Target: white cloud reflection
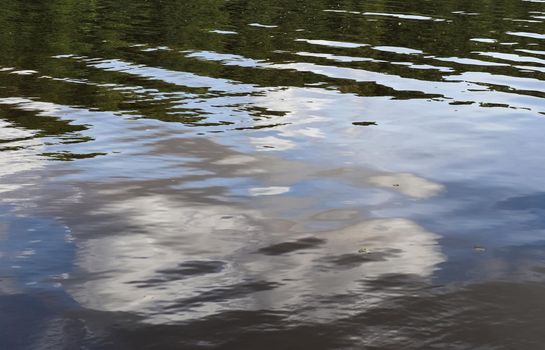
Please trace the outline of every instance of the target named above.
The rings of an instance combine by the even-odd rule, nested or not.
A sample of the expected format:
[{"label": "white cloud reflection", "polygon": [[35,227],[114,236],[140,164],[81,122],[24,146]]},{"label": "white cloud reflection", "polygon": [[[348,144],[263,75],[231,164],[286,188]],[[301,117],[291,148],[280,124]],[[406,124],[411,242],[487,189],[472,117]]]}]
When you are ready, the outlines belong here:
[{"label": "white cloud reflection", "polygon": [[[301,312],[298,317],[314,317],[334,319],[361,307],[368,307],[390,296],[371,292],[366,283],[387,274],[406,274],[429,278],[444,259],[437,243],[438,236],[405,219],[384,219],[372,220],[326,232],[290,233],[267,233],[262,223],[264,218],[259,211],[220,205],[198,205],[176,201],[166,195],[150,195],[143,197],[132,197],[109,204],[93,214],[115,215],[129,221],[130,232],[113,233],[78,242],[77,265],[93,277],[82,283],[69,283],[68,290],[83,306],[98,310],[131,312],[145,316],[146,320],[153,323],[173,322],[202,317],[229,310],[284,309],[298,307],[304,302],[309,311]],[[314,247],[275,254],[259,253],[261,249],[312,237],[318,242]],[[320,306],[322,298],[347,293],[361,296],[352,305],[329,311]],[[361,246],[370,250],[370,260],[352,265],[343,265],[343,259],[359,261],[358,250]],[[188,272],[184,267],[186,263],[220,266],[212,271]]]}]

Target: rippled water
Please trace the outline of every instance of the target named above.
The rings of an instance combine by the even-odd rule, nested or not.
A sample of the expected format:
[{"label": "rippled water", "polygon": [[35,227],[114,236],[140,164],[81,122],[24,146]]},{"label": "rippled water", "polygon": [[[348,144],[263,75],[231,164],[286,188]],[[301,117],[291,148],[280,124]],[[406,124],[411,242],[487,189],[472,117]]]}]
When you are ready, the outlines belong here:
[{"label": "rippled water", "polygon": [[540,349],[545,341],[545,163],[543,153],[545,129],[545,4],[543,0],[445,1],[202,0],[196,1],[152,0],[42,1],[0,0],[0,349]]}]

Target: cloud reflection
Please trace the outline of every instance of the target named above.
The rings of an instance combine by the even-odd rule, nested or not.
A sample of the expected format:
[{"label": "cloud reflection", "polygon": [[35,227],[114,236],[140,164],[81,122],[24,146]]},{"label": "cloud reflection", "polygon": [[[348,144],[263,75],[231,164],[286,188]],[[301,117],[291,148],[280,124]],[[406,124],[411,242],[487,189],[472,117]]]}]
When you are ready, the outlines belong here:
[{"label": "cloud reflection", "polygon": [[[389,297],[379,293],[370,298],[368,282],[384,275],[403,274],[430,278],[438,265],[444,260],[437,243],[438,236],[405,219],[380,219],[366,221],[329,231],[284,234],[265,231],[267,222],[259,211],[239,208],[234,206],[209,204],[205,206],[176,200],[165,194],[152,194],[145,196],[122,197],[90,214],[120,217],[129,222],[127,231],[97,237],[80,242],[77,257],[77,265],[92,277],[83,283],[70,283],[67,288],[79,303],[88,308],[106,311],[128,311],[145,316],[146,321],[154,323],[173,322],[202,317],[231,309],[245,310],[298,308],[304,303],[306,311],[299,310],[299,317],[337,318],[350,313],[354,305],[338,306],[337,310],[324,310],[320,299],[342,294],[362,295],[356,306],[368,307]],[[363,255],[357,252],[360,247],[366,247],[370,253]]]}]

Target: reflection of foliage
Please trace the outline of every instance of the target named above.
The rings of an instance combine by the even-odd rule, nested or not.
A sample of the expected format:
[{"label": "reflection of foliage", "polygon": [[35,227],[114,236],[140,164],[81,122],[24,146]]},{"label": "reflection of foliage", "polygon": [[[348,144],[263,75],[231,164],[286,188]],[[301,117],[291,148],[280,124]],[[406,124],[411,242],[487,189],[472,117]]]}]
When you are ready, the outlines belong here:
[{"label": "reflection of foliage", "polygon": [[[374,1],[369,5],[359,1],[347,1],[305,0],[296,2],[287,0],[241,0],[229,1],[215,0],[183,1],[83,0],[27,1],[1,0],[0,24],[3,29],[0,33],[3,63],[11,62],[39,64],[38,56],[63,52],[78,53],[109,52],[114,54],[117,46],[127,43],[144,43],[186,48],[245,52],[256,58],[268,58],[272,50],[293,47],[293,43],[288,40],[299,29],[305,29],[304,34],[326,39],[357,39],[373,44],[388,42],[408,46],[412,44],[426,50],[452,52],[454,45],[458,51],[466,48],[469,37],[494,31],[503,32],[505,26],[504,17],[521,18],[527,11],[522,2],[509,0],[493,1],[457,1],[451,0],[429,3],[414,1],[404,2],[401,10],[399,2],[387,1]],[[438,18],[451,19],[456,23],[421,21],[407,22],[389,18],[377,18],[371,22],[362,16],[325,12],[325,8],[362,12],[398,12],[424,14]],[[278,35],[248,26],[252,21],[278,25]],[[224,37],[207,33],[211,29],[235,30],[241,35],[233,37]],[[469,16],[454,16],[453,11],[461,11],[479,13],[478,21]]]},{"label": "reflection of foliage", "polygon": [[5,106],[0,106],[0,118],[25,129],[30,129],[39,130],[35,137],[44,137],[68,134],[71,137],[75,139],[79,138],[81,136],[74,136],[76,132],[86,130],[86,126],[76,125],[72,125],[69,120],[63,120],[51,117],[43,117],[37,118],[35,113],[18,109],[5,110]]},{"label": "reflection of foliage", "polygon": [[[437,2],[376,0],[371,3],[349,0],[235,0],[231,1],[215,0],[184,1],[170,0],[59,0],[43,1],[0,0],[0,46],[0,66],[32,69],[55,79],[28,77],[0,73],[0,96],[29,96],[59,104],[126,113],[163,120],[202,125],[209,117],[206,113],[180,105],[176,99],[155,100],[149,91],[157,90],[166,93],[208,94],[207,89],[190,88],[98,69],[93,69],[81,62],[52,58],[53,55],[70,54],[99,58],[114,58],[175,71],[185,71],[204,76],[228,79],[261,86],[302,86],[322,82],[343,92],[369,96],[377,95],[398,98],[428,97],[417,92],[397,91],[372,82],[360,83],[346,79],[333,79],[311,73],[292,70],[254,69],[186,58],[181,51],[198,50],[235,54],[250,58],[282,63],[298,60],[318,64],[352,67],[430,81],[443,79],[441,73],[431,70],[410,69],[390,62],[403,59],[391,53],[375,51],[365,47],[350,51],[350,55],[372,58],[375,62],[330,62],[322,58],[293,56],[297,52],[318,49],[293,39],[302,38],[344,41],[415,48],[434,55],[468,57],[474,49],[469,39],[473,37],[488,37],[494,32],[497,38],[508,40],[505,27],[518,25],[502,19],[523,17],[528,11],[528,3],[511,0],[486,1],[448,0]],[[18,118],[16,123],[41,130],[45,133],[74,131],[74,127],[58,121]],[[329,12],[323,10],[343,10],[355,12],[391,12],[426,15],[443,21],[400,20],[396,18]],[[165,46],[173,50],[144,52],[133,44],[143,44],[147,47]],[[113,89],[103,84],[146,88],[145,92],[134,93],[129,90]],[[347,56],[346,50],[320,46],[319,52]],[[238,35],[222,35],[209,32],[214,29],[233,31]],[[278,26],[267,29],[249,26],[253,22]],[[455,10],[478,13],[478,17],[454,14]],[[428,63],[421,55],[409,58],[414,63]],[[66,78],[88,82],[80,84],[68,83]],[[223,121],[213,120],[209,124],[217,125]],[[510,75],[523,73],[509,71]]]},{"label": "reflection of foliage", "polygon": [[66,161],[72,161],[82,159],[88,159],[98,157],[96,156],[106,155],[106,153],[94,153],[80,154],[63,151],[64,152],[54,152],[42,153],[41,156],[47,157],[51,159],[51,160]]}]

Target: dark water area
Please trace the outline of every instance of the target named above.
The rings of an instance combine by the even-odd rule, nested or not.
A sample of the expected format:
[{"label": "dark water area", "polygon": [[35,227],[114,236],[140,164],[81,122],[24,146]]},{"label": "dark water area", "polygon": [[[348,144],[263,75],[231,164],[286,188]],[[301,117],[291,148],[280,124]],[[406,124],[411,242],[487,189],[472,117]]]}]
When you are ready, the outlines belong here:
[{"label": "dark water area", "polygon": [[0,349],[314,349],[544,349],[545,338],[545,23],[544,0],[445,1],[203,0],[196,1],[154,0],[38,1],[0,0]]}]

